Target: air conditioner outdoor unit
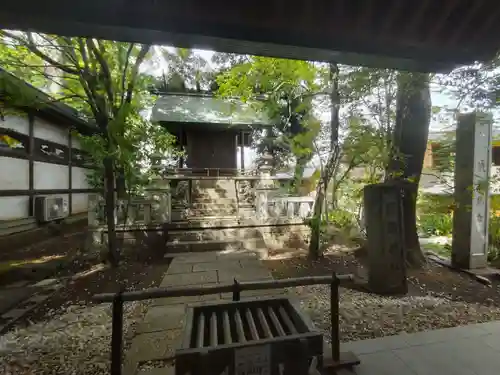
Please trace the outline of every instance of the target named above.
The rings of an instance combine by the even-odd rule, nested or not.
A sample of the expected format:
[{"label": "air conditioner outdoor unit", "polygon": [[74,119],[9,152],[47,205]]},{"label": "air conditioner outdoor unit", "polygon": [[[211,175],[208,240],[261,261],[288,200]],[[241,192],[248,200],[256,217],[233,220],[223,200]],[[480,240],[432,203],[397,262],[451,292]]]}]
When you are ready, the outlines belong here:
[{"label": "air conditioner outdoor unit", "polygon": [[36,197],[35,196],[34,209],[36,219],[40,222],[48,222],[60,219],[67,217],[69,213],[68,206],[68,202],[66,198],[61,196],[40,196]]}]

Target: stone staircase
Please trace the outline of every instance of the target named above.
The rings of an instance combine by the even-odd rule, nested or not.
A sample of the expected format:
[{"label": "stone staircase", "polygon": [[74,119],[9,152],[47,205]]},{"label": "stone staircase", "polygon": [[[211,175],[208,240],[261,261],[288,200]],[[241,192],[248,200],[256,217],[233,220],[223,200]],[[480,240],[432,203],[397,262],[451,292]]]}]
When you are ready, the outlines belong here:
[{"label": "stone staircase", "polygon": [[259,253],[261,257],[267,257],[269,249],[298,248],[307,248],[307,237],[310,229],[301,221],[295,221],[284,218],[272,219],[266,222],[258,219],[253,200],[254,194],[253,190],[255,181],[244,181],[228,179],[217,180],[192,180],[192,194],[190,203],[172,201],[172,221],[168,224],[167,239],[167,256],[174,254],[191,252],[222,251],[254,252]]},{"label": "stone staircase", "polygon": [[[234,180],[200,180],[192,182],[193,186],[192,200],[188,207],[178,207],[172,210],[172,223],[168,232],[167,253],[174,253],[231,250],[238,250],[242,248],[243,244],[238,235],[238,230],[233,228],[238,226],[240,220],[236,184]],[[177,202],[172,202],[175,208]]]}]

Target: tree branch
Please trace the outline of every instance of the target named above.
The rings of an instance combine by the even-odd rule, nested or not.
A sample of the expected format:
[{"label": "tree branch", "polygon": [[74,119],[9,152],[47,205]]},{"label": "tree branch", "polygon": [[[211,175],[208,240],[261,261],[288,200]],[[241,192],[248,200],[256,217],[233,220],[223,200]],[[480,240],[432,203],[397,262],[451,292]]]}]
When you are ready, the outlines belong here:
[{"label": "tree branch", "polygon": [[60,63],[55,60],[41,51],[36,47],[34,42],[32,32],[26,33],[28,39],[26,40],[4,30],[1,30],[0,34],[12,39],[19,43],[19,44],[24,46],[31,52],[46,62],[63,71],[69,74],[79,75],[79,73],[77,70]]},{"label": "tree branch", "polygon": [[139,68],[142,63],[144,60],[150,48],[150,45],[142,45],[131,72],[131,76],[128,85],[127,92],[125,100],[126,103],[131,103],[133,90],[136,82],[135,82],[137,77]]},{"label": "tree branch", "polygon": [[129,61],[132,52],[135,45],[134,43],[130,43],[127,52],[125,59],[123,72],[122,75],[121,89],[121,93],[120,108],[123,104],[125,99],[125,86]]},{"label": "tree branch", "polygon": [[90,67],[87,53],[83,38],[78,38],[78,43],[80,51],[84,65],[83,72],[79,75],[79,79],[80,83],[88,98],[88,102],[95,119],[98,124],[100,118],[99,114],[99,109],[98,105],[96,101],[96,95],[95,91],[90,85],[88,81],[92,76],[93,73],[90,71]]},{"label": "tree branch", "polygon": [[111,76],[110,70],[108,65],[100,51],[99,51],[91,38],[87,38],[87,45],[94,56],[100,65],[102,69],[103,75],[103,82],[108,98],[109,103],[112,109],[114,107],[114,97],[112,85]]}]

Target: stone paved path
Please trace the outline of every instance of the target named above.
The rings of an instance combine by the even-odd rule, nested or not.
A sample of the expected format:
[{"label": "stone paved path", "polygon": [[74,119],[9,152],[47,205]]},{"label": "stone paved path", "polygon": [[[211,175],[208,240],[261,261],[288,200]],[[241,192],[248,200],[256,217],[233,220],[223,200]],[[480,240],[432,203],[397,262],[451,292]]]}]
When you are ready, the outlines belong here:
[{"label": "stone paved path", "polygon": [[[137,371],[137,366],[141,362],[171,359],[178,344],[183,327],[186,308],[188,304],[229,299],[233,297],[230,293],[195,297],[180,297],[155,299],[147,312],[143,321],[137,327],[136,334],[126,355],[124,375],[147,375],[166,374],[173,368]],[[272,275],[261,263],[256,254],[252,253],[232,253],[226,254],[215,252],[181,254],[174,258],[160,285],[164,287],[175,287],[226,284],[231,283],[235,277],[240,281],[246,281],[272,279]],[[242,292],[242,298],[260,296],[275,296],[286,292],[283,290],[263,290]]]}]

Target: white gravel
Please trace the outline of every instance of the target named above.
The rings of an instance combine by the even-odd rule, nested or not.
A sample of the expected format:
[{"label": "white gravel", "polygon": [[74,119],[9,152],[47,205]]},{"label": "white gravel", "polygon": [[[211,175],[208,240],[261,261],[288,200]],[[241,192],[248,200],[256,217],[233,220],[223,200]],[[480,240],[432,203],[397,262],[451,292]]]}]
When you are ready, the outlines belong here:
[{"label": "white gravel", "polygon": [[[109,374],[111,329],[111,304],[101,304],[96,306],[73,305],[48,314],[46,321],[32,324],[27,327],[14,330],[0,337],[0,375],[27,375],[35,374],[40,375],[51,374],[80,375],[90,374],[94,375]],[[130,336],[135,322],[144,314],[148,304],[144,302],[133,302],[124,304],[124,337]]]},{"label": "white gravel", "polygon": [[[406,296],[402,297],[385,297],[342,288],[340,288],[340,321],[341,341],[350,341],[399,334],[405,332],[410,333],[419,331],[443,328],[500,319],[500,308],[484,304],[475,304],[451,300],[447,297],[430,295],[419,297]],[[328,286],[309,286],[295,288],[294,292],[299,295],[301,306],[309,315],[317,327],[325,331],[325,336],[329,341],[330,319],[330,292]]]}]

